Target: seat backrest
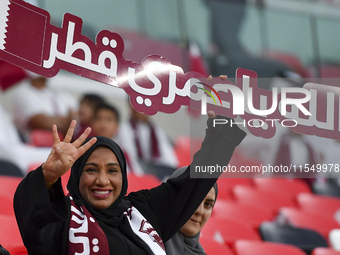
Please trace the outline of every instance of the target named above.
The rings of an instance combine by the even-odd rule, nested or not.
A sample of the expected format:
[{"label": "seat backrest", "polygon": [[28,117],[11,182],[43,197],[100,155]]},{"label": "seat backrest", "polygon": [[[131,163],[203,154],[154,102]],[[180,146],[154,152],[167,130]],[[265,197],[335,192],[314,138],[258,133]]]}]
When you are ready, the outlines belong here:
[{"label": "seat backrest", "polygon": [[334,217],[334,215],[340,208],[340,198],[331,197],[327,196],[313,194],[307,193],[302,193],[297,196],[297,201],[300,207],[304,210],[310,211],[313,212],[317,212],[325,214],[330,217]]},{"label": "seat backrest", "polygon": [[1,195],[8,198],[13,199],[15,191],[16,191],[17,187],[22,180],[24,178],[20,177],[4,176],[0,176],[0,195]]},{"label": "seat backrest", "polygon": [[206,254],[209,255],[234,255],[230,248],[227,246],[223,244],[217,242],[210,238],[200,238],[200,243],[204,249]]},{"label": "seat backrest", "polygon": [[339,225],[333,218],[325,216],[324,214],[320,214],[313,212],[304,211],[296,208],[282,208],[279,213],[293,225],[297,227],[310,229],[315,231],[324,236],[325,239],[328,240],[328,235],[331,230],[339,227]]},{"label": "seat backrest", "polygon": [[303,228],[294,227],[289,225],[285,225],[274,222],[265,222],[260,225],[259,231],[263,240],[266,241],[281,243],[293,245],[303,250],[309,254],[314,248],[319,247],[328,247],[328,244],[325,238],[320,234],[312,230]]},{"label": "seat backrest", "polygon": [[306,255],[306,253],[300,249],[294,246],[287,244],[283,244],[261,241],[256,241],[240,240],[234,243],[233,247],[234,253],[237,255],[271,255]]},{"label": "seat backrest", "polygon": [[[10,250],[13,245],[18,246],[23,246],[23,245],[20,233],[17,224],[15,217],[16,216],[8,215],[0,215],[0,243],[8,250]],[[12,252],[11,255],[13,255]]]},{"label": "seat backrest", "polygon": [[134,174],[128,174],[128,189],[127,194],[129,194],[131,192],[137,191],[143,189],[150,189],[155,187],[161,184],[161,181],[154,176],[152,175],[147,174],[140,176],[138,176]]},{"label": "seat backrest", "polygon": [[247,204],[255,206],[259,206],[264,209],[273,214],[276,215],[280,208],[285,207],[295,207],[295,204],[292,199],[290,199],[283,195],[265,190],[261,190],[256,188],[240,185],[238,185],[233,188],[233,194],[236,201],[243,204]]},{"label": "seat backrest", "polygon": [[260,207],[249,205],[237,203],[233,201],[228,201],[217,199],[213,209],[211,217],[217,218],[236,219],[241,220],[252,226],[256,229],[265,221],[269,221],[273,219],[273,215],[266,210],[265,210]]},{"label": "seat backrest", "polygon": [[267,190],[273,192],[278,192],[281,194],[289,196],[289,198],[295,198],[298,194],[303,193],[312,193],[311,189],[307,183],[300,179],[275,178],[254,178],[253,181],[254,182],[256,187],[259,189]]},{"label": "seat backrest", "polygon": [[255,231],[253,227],[239,220],[233,219],[220,219],[210,218],[204,227],[202,228],[201,233],[202,238],[209,237],[221,242],[223,242],[228,245],[232,244],[236,241],[240,239],[251,240],[261,240],[260,235]]},{"label": "seat backrest", "polygon": [[[30,144],[36,147],[52,147],[53,145],[53,136],[52,131],[49,130],[35,129],[30,132]],[[61,140],[63,140],[64,136],[63,137],[62,133],[58,132],[59,138]]]}]

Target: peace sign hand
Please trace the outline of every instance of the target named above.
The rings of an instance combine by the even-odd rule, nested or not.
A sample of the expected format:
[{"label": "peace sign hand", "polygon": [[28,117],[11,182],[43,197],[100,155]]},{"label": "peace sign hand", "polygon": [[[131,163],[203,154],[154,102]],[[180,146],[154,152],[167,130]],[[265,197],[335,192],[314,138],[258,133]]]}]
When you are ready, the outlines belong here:
[{"label": "peace sign hand", "polygon": [[50,188],[58,179],[60,177],[68,171],[77,159],[81,156],[95,143],[97,139],[95,137],[89,140],[86,144],[82,145],[85,140],[91,131],[91,128],[88,127],[80,137],[72,143],[70,143],[73,135],[76,124],[75,119],[71,123],[63,141],[60,141],[57,130],[57,126],[55,125],[52,126],[53,138],[53,146],[51,151],[46,161],[42,166],[43,173],[45,181],[47,188]]}]

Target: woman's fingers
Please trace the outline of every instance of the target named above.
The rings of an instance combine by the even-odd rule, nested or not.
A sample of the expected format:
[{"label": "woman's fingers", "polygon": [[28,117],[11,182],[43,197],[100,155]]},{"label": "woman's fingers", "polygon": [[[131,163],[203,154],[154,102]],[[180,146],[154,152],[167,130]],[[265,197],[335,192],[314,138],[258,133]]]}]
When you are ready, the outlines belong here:
[{"label": "woman's fingers", "polygon": [[53,143],[53,144],[57,144],[60,143],[59,134],[58,136],[57,126],[54,124],[52,127]]},{"label": "woman's fingers", "polygon": [[93,144],[96,144],[94,143],[98,140],[96,139],[98,138],[94,137],[92,138],[86,143],[85,144],[78,148],[78,157],[82,156]]},{"label": "woman's fingers", "polygon": [[88,126],[84,132],[83,132],[79,138],[72,143],[76,148],[79,148],[81,145],[86,139],[91,132],[91,128],[89,127]]},{"label": "woman's fingers", "polygon": [[76,120],[72,120],[65,136],[63,141],[67,143],[70,143],[72,139],[76,124],[77,124]]}]

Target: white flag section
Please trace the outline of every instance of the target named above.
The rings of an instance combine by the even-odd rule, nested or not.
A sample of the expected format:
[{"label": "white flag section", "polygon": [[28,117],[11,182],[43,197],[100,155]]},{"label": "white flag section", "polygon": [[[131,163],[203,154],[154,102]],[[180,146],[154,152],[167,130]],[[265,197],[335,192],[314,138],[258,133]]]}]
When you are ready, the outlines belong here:
[{"label": "white flag section", "polygon": [[9,14],[8,12],[10,8],[9,7],[10,3],[11,4],[9,0],[0,0],[0,50],[4,50],[5,48],[5,41],[7,29],[6,30],[8,19],[9,18],[7,18]]}]

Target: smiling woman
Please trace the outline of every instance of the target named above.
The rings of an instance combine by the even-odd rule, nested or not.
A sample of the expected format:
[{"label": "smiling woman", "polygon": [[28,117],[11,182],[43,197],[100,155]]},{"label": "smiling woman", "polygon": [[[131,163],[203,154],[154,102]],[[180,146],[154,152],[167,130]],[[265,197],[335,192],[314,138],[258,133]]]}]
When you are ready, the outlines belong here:
[{"label": "smiling woman", "polygon": [[[45,163],[34,171],[30,172],[19,185],[14,198],[15,213],[22,238],[29,254],[99,254],[103,255],[116,254],[122,255],[149,254],[166,255],[164,243],[177,233],[189,219],[188,227],[184,226],[183,231],[188,231],[193,234],[198,233],[206,221],[213,206],[214,194],[211,189],[217,179],[190,178],[190,170],[189,166],[180,176],[171,179],[157,187],[150,190],[143,190],[127,194],[128,183],[125,157],[119,146],[112,140],[102,136],[86,139],[91,130],[87,129],[78,139],[71,143],[73,133],[76,122],[73,120],[63,142],[59,140],[56,125],[53,126],[54,144],[51,152]],[[193,164],[219,164],[227,165],[235,148],[244,139],[245,133],[236,126],[230,127],[225,125],[215,128],[209,118],[207,133],[201,149],[194,156]],[[71,166],[71,174],[67,187],[70,195],[64,196],[60,177],[67,172]],[[215,157],[219,151],[223,151],[223,156]],[[204,198],[209,191],[208,197]]]},{"label": "smiling woman", "polygon": [[[200,236],[200,232],[210,217],[217,198],[218,188],[216,183],[215,183],[194,213],[190,218],[181,228],[170,240],[165,243],[165,248],[168,255],[205,255],[205,252],[199,241]],[[183,167],[175,171],[170,178],[174,178],[178,176],[184,172],[186,168]]]}]

